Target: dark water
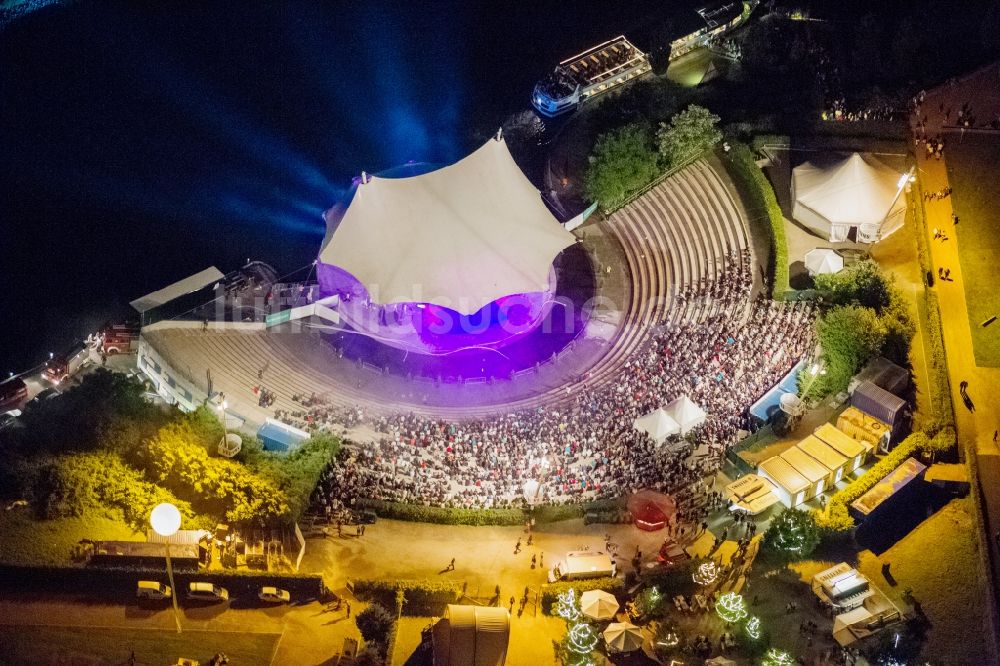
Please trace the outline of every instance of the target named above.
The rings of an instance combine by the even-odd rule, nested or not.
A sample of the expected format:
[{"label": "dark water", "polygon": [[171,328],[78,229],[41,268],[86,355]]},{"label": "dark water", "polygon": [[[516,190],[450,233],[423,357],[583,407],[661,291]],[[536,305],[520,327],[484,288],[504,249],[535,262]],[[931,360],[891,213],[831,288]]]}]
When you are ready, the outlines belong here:
[{"label": "dark water", "polygon": [[25,368],[111,318],[129,314],[127,301],[214,263],[226,272],[253,256],[287,273],[311,263],[322,237],[321,214],[361,170],[376,171],[410,160],[450,163],[475,147],[511,113],[526,108],[532,83],[561,59],[623,31],[646,49],[641,37],[670,17],[690,11],[696,1],[633,0],[628,3],[434,1],[430,2],[222,3],[175,3],[77,3],[45,9],[17,21],[0,32],[0,336],[0,372]]}]

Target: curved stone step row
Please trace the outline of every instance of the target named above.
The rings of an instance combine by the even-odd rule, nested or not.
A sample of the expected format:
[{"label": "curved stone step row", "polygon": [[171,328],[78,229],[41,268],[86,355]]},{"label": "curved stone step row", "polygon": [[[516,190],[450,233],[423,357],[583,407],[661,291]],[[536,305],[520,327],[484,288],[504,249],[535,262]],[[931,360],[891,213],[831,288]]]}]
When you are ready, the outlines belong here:
[{"label": "curved stone step row", "polygon": [[743,265],[742,250],[750,245],[747,229],[718,174],[706,163],[699,161],[671,177],[635,202],[610,217],[606,224],[622,245],[632,288],[621,326],[607,353],[592,367],[584,379],[569,387],[561,386],[538,395],[493,406],[456,407],[393,405],[318,371],[284,345],[265,334],[206,333],[184,330],[161,332],[167,335],[201,336],[199,344],[184,344],[190,367],[211,367],[214,377],[249,394],[258,383],[257,370],[268,365],[262,384],[278,396],[271,409],[296,411],[304,409],[290,399],[293,394],[323,394],[332,406],[344,407],[361,406],[374,412],[406,410],[444,418],[462,419],[544,405],[556,408],[573,399],[582,390],[597,391],[618,380],[624,364],[645,345],[655,327],[665,322],[699,321],[710,314],[719,314],[719,308],[710,303],[678,302],[677,294],[697,284],[702,277],[714,278],[726,267],[725,252],[735,251],[735,263]]}]

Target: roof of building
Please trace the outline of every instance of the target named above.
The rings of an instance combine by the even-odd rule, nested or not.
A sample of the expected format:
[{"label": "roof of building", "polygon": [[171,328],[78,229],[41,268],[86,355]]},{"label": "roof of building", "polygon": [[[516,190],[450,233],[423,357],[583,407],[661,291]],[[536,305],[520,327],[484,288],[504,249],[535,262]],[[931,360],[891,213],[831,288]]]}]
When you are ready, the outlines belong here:
[{"label": "roof of building", "polygon": [[867,364],[854,378],[860,382],[869,381],[891,393],[898,395],[905,390],[910,380],[910,372],[905,368],[883,357],[877,357]]},{"label": "roof of building", "polygon": [[217,268],[212,266],[158,290],[141,297],[130,302],[131,307],[141,313],[145,312],[180,297],[199,290],[224,278],[222,272]]},{"label": "roof of building", "polygon": [[918,478],[927,467],[913,458],[909,458],[900,465],[858,499],[851,503],[850,507],[862,515],[867,516],[871,514],[896,493],[904,488],[913,480]]},{"label": "roof of building", "polygon": [[810,481],[792,467],[785,459],[776,456],[763,461],[758,466],[758,471],[762,472],[788,492],[793,494],[806,489],[810,485]]},{"label": "roof of building", "polygon": [[828,444],[823,441],[814,435],[810,435],[798,443],[797,447],[814,459],[820,463],[831,472],[838,470],[845,466],[848,460],[846,456],[838,452]]},{"label": "roof of building", "polygon": [[780,457],[787,462],[798,472],[812,483],[816,482],[827,477],[831,473],[829,469],[817,461],[797,446],[793,446],[782,453]]},{"label": "roof of building", "polygon": [[862,381],[854,390],[851,396],[851,405],[871,416],[891,426],[895,424],[896,420],[906,407],[906,402],[901,398],[889,392],[870,381]]},{"label": "roof of building", "polygon": [[514,161],[503,139],[495,137],[455,164],[403,179],[373,176],[355,186],[349,204],[326,211],[327,233],[319,254],[319,261],[346,270],[364,285],[373,303],[384,304],[407,302],[432,303],[468,315],[503,296],[549,290],[553,259],[576,241],[573,235],[564,229],[545,206],[538,192]]},{"label": "roof of building", "polygon": [[839,453],[849,458],[853,458],[868,451],[871,447],[864,444],[853,438],[829,423],[825,423],[814,430],[814,435]]}]

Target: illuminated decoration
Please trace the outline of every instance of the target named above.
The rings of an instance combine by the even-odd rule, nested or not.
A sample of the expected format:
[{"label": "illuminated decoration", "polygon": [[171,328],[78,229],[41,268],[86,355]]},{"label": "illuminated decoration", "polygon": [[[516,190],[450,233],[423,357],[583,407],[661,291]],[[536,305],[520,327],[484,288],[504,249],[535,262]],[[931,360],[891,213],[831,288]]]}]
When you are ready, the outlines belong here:
[{"label": "illuminated decoration", "polygon": [[777,516],[773,521],[765,537],[771,544],[773,548],[779,551],[800,556],[807,554],[813,549],[818,541],[818,534],[812,519],[806,512],[795,509],[787,509]]},{"label": "illuminated decoration", "polygon": [[582,622],[574,624],[570,627],[567,633],[567,648],[573,652],[580,654],[588,654],[596,648],[599,642],[599,635],[596,629],[589,624]]},{"label": "illuminated decoration", "polygon": [[772,648],[764,655],[761,664],[763,666],[794,666],[795,662],[793,658],[788,653]]},{"label": "illuminated decoration", "polygon": [[717,580],[719,572],[715,562],[711,560],[701,564],[692,576],[693,581],[698,584],[704,586],[708,586]]},{"label": "illuminated decoration", "polygon": [[761,635],[760,620],[758,617],[754,616],[748,619],[745,628],[747,634],[751,639],[755,640],[759,639]]},{"label": "illuminated decoration", "polygon": [[746,608],[746,604],[742,596],[734,592],[730,592],[721,596],[716,603],[715,608],[717,613],[721,619],[728,623],[734,623],[739,622],[748,616],[748,612]]},{"label": "illuminated decoration", "polygon": [[554,610],[555,614],[564,619],[569,623],[573,623],[579,619],[581,614],[576,597],[575,589],[571,588],[564,593],[558,595]]},{"label": "illuminated decoration", "polygon": [[657,641],[657,644],[664,647],[676,647],[680,642],[680,638],[676,631],[671,629],[665,633],[661,640]]}]

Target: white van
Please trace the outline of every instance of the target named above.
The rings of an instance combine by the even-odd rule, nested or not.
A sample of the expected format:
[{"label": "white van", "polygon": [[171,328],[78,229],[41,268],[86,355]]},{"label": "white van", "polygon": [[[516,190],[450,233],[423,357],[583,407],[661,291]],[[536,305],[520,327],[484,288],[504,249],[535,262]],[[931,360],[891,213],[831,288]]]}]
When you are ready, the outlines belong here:
[{"label": "white van", "polygon": [[592,578],[613,577],[617,575],[617,567],[609,555],[600,551],[571,551],[549,571],[548,582],[568,581]]},{"label": "white van", "polygon": [[170,599],[172,596],[172,590],[170,586],[154,581],[138,581],[136,596],[141,599],[158,600]]},{"label": "white van", "polygon": [[195,600],[215,602],[228,600],[229,595],[226,589],[208,582],[190,582],[187,598],[191,600]]}]

